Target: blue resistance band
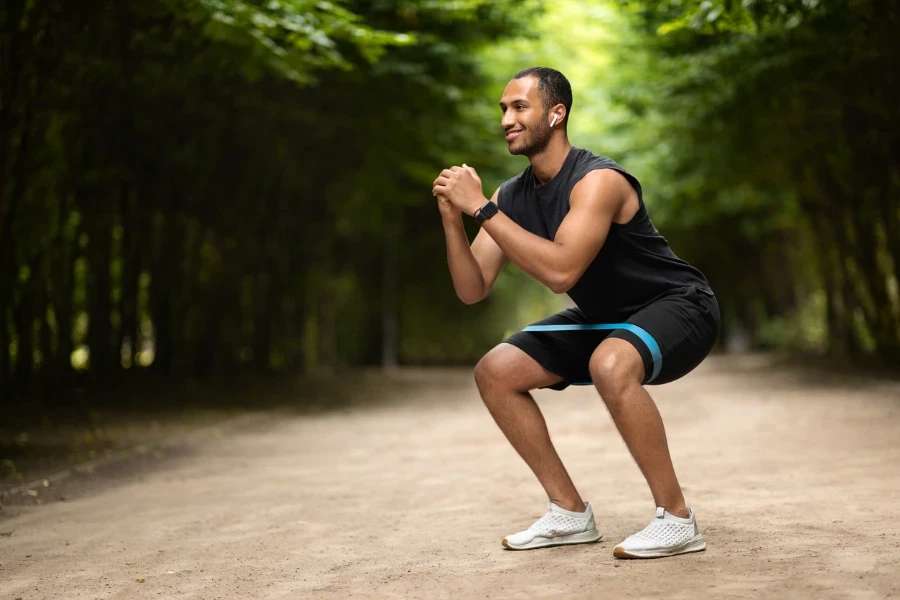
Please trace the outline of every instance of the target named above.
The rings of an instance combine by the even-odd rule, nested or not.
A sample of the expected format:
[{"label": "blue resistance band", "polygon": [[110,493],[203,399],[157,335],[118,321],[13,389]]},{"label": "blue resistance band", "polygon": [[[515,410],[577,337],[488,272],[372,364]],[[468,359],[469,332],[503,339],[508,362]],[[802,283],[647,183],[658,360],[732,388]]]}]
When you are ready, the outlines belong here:
[{"label": "blue resistance band", "polygon": [[[534,325],[526,327],[521,331],[530,332],[593,330],[615,330],[620,329],[628,331],[634,334],[644,342],[651,354],[653,365],[653,372],[647,384],[656,379],[662,369],[662,355],[658,343],[647,331],[633,324],[627,323],[616,323],[612,324],[571,324],[549,325]],[[592,382],[578,382],[573,385],[592,385]]]}]

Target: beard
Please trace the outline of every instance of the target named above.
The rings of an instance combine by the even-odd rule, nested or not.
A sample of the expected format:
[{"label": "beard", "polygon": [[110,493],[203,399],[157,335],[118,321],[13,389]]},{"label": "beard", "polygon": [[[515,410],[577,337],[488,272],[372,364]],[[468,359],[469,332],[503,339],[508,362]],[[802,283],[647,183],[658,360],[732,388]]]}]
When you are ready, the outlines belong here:
[{"label": "beard", "polygon": [[552,131],[546,120],[546,114],[535,126],[527,129],[528,135],[527,139],[520,142],[518,138],[509,148],[510,155],[524,155],[529,157],[541,152],[547,147],[551,138]]}]

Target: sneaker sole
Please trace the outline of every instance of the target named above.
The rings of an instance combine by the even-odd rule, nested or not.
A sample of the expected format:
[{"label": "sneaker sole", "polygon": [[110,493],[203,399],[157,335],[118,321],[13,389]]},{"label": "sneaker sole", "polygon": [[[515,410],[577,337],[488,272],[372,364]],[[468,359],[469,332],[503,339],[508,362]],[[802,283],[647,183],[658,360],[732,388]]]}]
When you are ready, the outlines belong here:
[{"label": "sneaker sole", "polygon": [[692,540],[680,546],[669,549],[642,551],[626,551],[621,545],[615,548],[613,553],[615,558],[634,559],[660,558],[689,553],[704,551],[706,548],[706,543],[701,536]]},{"label": "sneaker sole", "polygon": [[596,529],[594,530],[565,536],[561,536],[550,538],[537,538],[527,544],[521,545],[514,545],[510,543],[506,537],[502,541],[503,547],[510,550],[527,550],[555,546],[575,544],[593,543],[598,541],[603,537]]}]

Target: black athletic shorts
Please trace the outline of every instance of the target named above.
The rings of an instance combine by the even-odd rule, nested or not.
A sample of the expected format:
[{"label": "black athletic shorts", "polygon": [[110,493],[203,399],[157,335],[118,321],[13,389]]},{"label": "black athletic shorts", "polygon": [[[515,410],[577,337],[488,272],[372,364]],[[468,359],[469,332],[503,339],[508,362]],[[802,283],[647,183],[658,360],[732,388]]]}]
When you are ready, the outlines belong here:
[{"label": "black athletic shorts", "polygon": [[709,291],[691,286],[676,290],[635,313],[623,322],[605,323],[589,319],[582,311],[576,308],[567,309],[527,327],[505,340],[528,354],[548,371],[564,378],[562,382],[549,386],[550,389],[561,390],[571,385],[592,385],[589,367],[590,358],[601,342],[609,337],[625,339],[639,351],[645,366],[644,384],[665,384],[681,378],[699,365],[714,347],[720,329],[720,315],[716,298]]}]

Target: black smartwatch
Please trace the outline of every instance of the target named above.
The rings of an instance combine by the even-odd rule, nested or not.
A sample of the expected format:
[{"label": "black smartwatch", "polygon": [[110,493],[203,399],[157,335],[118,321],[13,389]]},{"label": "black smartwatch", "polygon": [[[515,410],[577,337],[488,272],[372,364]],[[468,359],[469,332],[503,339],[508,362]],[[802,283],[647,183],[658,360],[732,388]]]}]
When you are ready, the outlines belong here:
[{"label": "black smartwatch", "polygon": [[475,212],[474,217],[476,221],[480,224],[495,215],[499,210],[496,204],[489,200]]}]

